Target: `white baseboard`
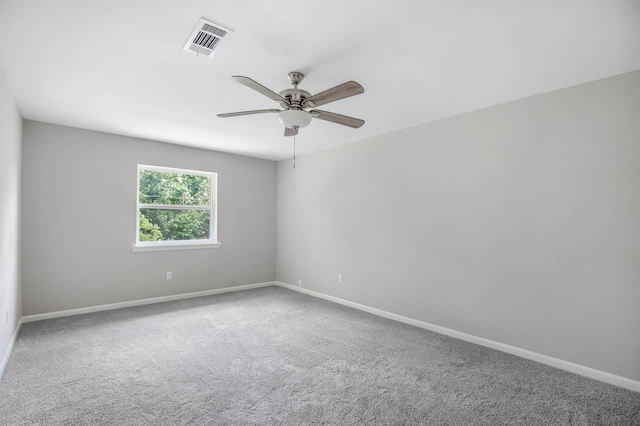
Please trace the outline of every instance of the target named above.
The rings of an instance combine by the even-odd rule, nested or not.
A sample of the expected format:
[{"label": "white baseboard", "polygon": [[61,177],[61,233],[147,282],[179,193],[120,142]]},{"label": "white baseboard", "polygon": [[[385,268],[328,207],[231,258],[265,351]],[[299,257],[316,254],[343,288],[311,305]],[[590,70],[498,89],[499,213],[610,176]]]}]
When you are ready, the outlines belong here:
[{"label": "white baseboard", "polygon": [[88,307],[24,316],[23,316],[20,323],[25,323],[42,320],[96,312],[124,308],[165,302],[211,295],[258,288],[276,285],[275,282],[260,283],[195,292],[150,298]]},{"label": "white baseboard", "polygon": [[2,359],[0,366],[0,379],[2,378],[4,371],[9,359],[21,327],[23,322],[22,317],[19,321],[10,341],[6,351]]},{"label": "white baseboard", "polygon": [[276,285],[363,311],[386,318],[418,327],[454,338],[497,350],[577,374],[637,392],[640,392],[640,381],[634,380],[559,359],[502,343],[479,337],[403,316],[335,297],[282,282],[275,282]]}]

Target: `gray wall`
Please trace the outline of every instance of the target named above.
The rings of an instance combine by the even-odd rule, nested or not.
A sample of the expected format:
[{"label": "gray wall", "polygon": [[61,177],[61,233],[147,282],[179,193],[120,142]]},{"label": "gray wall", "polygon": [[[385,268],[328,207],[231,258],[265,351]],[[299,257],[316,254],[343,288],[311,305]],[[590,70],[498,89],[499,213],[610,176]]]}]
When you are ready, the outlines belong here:
[{"label": "gray wall", "polygon": [[[640,71],[488,108],[299,158],[294,171],[289,160],[278,164],[278,235],[277,280],[296,285],[301,278],[305,288],[640,381]],[[344,274],[344,284],[337,284],[337,274]]]},{"label": "gray wall", "polygon": [[[277,163],[270,161],[30,121],[25,120],[23,146],[23,314],[29,315],[125,301],[273,281],[275,277],[276,199]],[[137,163],[218,172],[218,237],[222,244],[222,248],[153,252],[131,252],[135,239],[136,193]],[[164,275],[171,270],[174,278],[168,281]]]},{"label": "gray wall", "polygon": [[[22,120],[4,73],[0,67],[0,363],[4,358],[11,340],[22,314],[20,267],[20,191],[21,145]],[[3,368],[0,364],[0,373]]]}]

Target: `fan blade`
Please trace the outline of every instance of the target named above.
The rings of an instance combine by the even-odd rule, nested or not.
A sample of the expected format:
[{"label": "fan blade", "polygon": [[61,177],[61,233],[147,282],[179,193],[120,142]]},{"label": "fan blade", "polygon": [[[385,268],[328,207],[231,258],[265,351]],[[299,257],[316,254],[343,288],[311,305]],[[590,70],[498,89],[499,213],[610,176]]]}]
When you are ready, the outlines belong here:
[{"label": "fan blade", "polygon": [[363,120],[335,113],[319,110],[311,110],[310,112],[314,118],[316,118],[354,128],[359,128],[366,122]]},{"label": "fan blade", "polygon": [[231,117],[257,114],[266,113],[278,113],[281,111],[277,109],[265,109],[263,110],[256,110],[246,111],[227,113],[217,114],[218,117],[224,117],[222,118]]},{"label": "fan blade", "polygon": [[287,127],[285,127],[285,129],[284,136],[286,137],[290,136],[294,136],[298,134],[298,128],[296,127],[292,129]]},{"label": "fan blade", "polygon": [[364,89],[361,85],[354,81],[350,81],[319,93],[308,98],[302,103],[303,107],[314,107],[363,93]]},{"label": "fan blade", "polygon": [[277,102],[282,103],[288,104],[285,98],[274,92],[257,82],[250,78],[243,76],[233,76],[232,78],[236,81],[264,95]]}]

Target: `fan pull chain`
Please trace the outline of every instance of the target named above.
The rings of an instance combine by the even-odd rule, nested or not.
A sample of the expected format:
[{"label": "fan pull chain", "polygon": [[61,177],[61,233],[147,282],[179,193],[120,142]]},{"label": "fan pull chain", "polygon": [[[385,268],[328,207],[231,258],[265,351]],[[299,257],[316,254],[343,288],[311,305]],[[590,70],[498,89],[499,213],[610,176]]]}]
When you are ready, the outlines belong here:
[{"label": "fan pull chain", "polygon": [[293,138],[293,169],[295,169],[296,153],[296,135],[294,135]]}]

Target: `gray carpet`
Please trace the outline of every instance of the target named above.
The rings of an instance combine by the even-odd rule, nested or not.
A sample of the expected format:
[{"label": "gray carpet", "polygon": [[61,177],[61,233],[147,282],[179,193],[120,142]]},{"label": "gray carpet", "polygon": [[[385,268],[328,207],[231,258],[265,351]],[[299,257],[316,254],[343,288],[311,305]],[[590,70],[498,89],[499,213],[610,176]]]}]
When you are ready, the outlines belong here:
[{"label": "gray carpet", "polygon": [[52,424],[167,425],[180,424],[239,425],[554,425],[571,424],[594,425],[640,425],[640,394],[485,348],[276,287],[267,288],[42,321],[24,324],[0,384],[0,425]]}]

